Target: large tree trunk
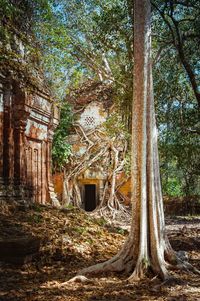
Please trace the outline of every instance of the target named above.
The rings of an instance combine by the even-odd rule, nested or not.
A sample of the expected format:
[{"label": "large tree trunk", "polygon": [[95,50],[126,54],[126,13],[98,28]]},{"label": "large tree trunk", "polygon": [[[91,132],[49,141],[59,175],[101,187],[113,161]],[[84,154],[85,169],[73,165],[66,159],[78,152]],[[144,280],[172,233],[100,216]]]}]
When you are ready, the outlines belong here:
[{"label": "large tree trunk", "polygon": [[[163,279],[169,278],[168,269],[174,265],[180,267],[180,261],[176,254],[172,249],[165,233],[165,229],[163,205],[160,181],[157,139],[157,132],[155,119],[151,65],[151,26],[150,21],[151,17],[150,6],[150,0],[134,0],[135,19],[134,36],[134,92],[133,109],[132,132],[132,223],[130,233],[128,238],[121,250],[116,256],[105,262],[85,269],[80,272],[81,274],[94,273],[98,273],[102,271],[121,271],[132,272],[129,281],[131,281],[142,278],[146,271],[151,268],[155,275],[159,275]],[[188,263],[181,266],[190,267]]]},{"label": "large tree trunk", "polygon": [[133,194],[132,198],[133,204],[133,215],[132,232],[134,243],[137,247],[135,251],[137,260],[134,274],[130,277],[140,277],[148,266],[151,266],[155,273],[160,275],[163,279],[167,277],[166,263],[164,257],[164,253],[171,249],[165,237],[165,232],[163,206],[159,170],[157,139],[157,133],[154,108],[151,60],[151,21],[150,0],[145,0],[141,1],[135,0],[135,5],[134,9],[135,13],[134,42],[134,92],[133,111],[132,134],[132,182]]}]

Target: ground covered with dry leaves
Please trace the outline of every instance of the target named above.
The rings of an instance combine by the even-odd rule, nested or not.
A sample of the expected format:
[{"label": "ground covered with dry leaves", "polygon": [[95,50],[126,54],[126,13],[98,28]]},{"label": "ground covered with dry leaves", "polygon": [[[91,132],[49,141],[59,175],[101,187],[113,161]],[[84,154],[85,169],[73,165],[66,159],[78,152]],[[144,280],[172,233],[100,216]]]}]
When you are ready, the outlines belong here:
[{"label": "ground covered with dry leaves", "polygon": [[[11,264],[0,262],[0,301],[65,301],[129,301],[133,300],[142,301],[166,301],[191,301],[200,300],[200,281],[199,276],[184,271],[174,274],[176,278],[172,283],[164,284],[156,277],[150,276],[139,283],[131,284],[126,283],[126,275],[101,275],[97,278],[93,278],[91,282],[81,283],[63,283],[76,275],[80,269],[105,260],[116,254],[129,232],[119,227],[115,227],[108,223],[102,218],[94,218],[89,215],[74,208],[61,210],[40,206],[33,206],[32,208],[14,207],[1,210],[0,219],[0,239],[5,239],[6,237],[30,234],[41,238],[41,245],[40,252],[33,261],[22,266],[15,266]],[[190,261],[196,268],[200,269],[200,217],[179,217],[167,219],[167,228],[171,242],[175,250],[183,250],[187,252]]]}]

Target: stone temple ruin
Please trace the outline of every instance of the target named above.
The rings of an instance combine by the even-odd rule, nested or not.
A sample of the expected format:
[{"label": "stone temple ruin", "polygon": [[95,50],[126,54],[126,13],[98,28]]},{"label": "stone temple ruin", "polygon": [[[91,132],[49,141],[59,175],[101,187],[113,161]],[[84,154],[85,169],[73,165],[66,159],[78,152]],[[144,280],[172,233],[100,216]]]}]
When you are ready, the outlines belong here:
[{"label": "stone temple ruin", "polygon": [[56,203],[56,199],[51,179],[51,149],[53,132],[58,123],[59,115],[58,109],[54,105],[48,93],[39,89],[32,92],[26,90],[20,86],[20,83],[7,77],[2,73],[0,76],[0,200],[13,201],[31,201],[41,203],[51,202]]},{"label": "stone temple ruin", "polygon": [[111,85],[100,82],[91,82],[89,81],[77,90],[72,92],[69,96],[68,99],[72,106],[75,120],[70,134],[68,140],[72,147],[72,155],[66,167],[63,186],[62,204],[67,204],[71,203],[88,211],[92,211],[98,207],[108,206],[115,207],[119,206],[119,200],[124,201],[127,195],[120,193],[121,185],[123,181],[120,182],[126,148],[126,142],[121,132],[117,136],[111,138],[105,130],[105,123],[114,111],[113,100],[114,95]]}]

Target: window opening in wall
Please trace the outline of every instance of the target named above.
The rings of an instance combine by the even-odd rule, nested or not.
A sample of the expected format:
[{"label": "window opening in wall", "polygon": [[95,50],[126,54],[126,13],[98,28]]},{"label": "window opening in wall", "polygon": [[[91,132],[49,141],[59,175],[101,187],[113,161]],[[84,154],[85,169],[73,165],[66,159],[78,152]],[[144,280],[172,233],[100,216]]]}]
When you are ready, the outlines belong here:
[{"label": "window opening in wall", "polygon": [[84,197],[84,206],[86,211],[92,211],[96,208],[97,204],[96,195],[96,185],[92,184],[87,184],[83,186],[85,187],[84,192],[85,190]]},{"label": "window opening in wall", "polygon": [[85,126],[94,126],[95,124],[95,118],[92,116],[86,116],[84,122]]}]

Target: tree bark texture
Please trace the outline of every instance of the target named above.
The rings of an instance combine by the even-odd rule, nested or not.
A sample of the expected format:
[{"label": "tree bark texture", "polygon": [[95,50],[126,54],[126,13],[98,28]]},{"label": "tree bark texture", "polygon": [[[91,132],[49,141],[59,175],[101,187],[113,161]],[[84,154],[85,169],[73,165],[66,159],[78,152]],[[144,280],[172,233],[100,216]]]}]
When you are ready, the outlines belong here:
[{"label": "tree bark texture", "polygon": [[154,108],[153,89],[151,58],[151,13],[150,0],[134,0],[134,10],[135,14],[134,19],[135,23],[134,32],[134,89],[132,123],[132,222],[129,236],[123,247],[117,255],[105,262],[82,270],[79,274],[96,273],[104,271],[118,271],[132,272],[129,281],[134,281],[143,277],[147,270],[151,269],[155,275],[159,275],[162,279],[166,280],[169,276],[168,271],[169,268],[180,263],[176,253],[172,249],[165,232],[165,228],[163,204],[160,180],[157,140],[157,133]]}]

